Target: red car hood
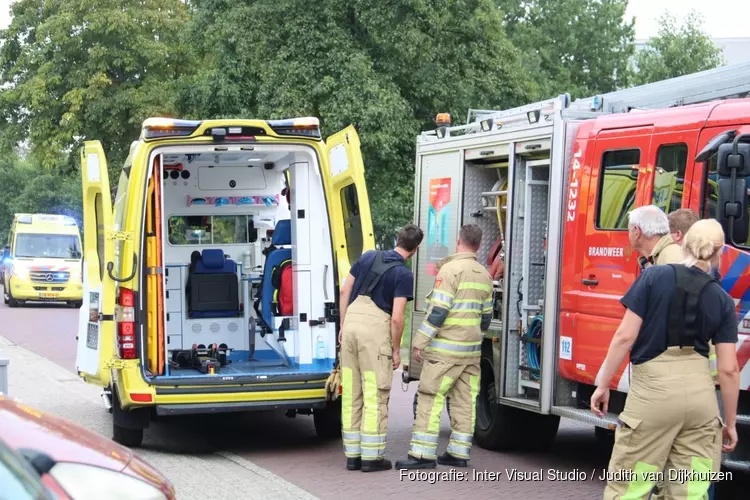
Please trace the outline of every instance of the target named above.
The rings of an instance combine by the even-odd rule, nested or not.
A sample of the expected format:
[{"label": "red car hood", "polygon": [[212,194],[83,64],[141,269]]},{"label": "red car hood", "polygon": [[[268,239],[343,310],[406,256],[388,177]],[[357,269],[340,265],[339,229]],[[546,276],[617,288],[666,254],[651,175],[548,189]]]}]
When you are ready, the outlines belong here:
[{"label": "red car hood", "polygon": [[46,453],[56,461],[70,461],[84,463],[118,471],[122,471],[133,458],[133,453],[129,449],[69,421],[27,406],[6,397],[0,396],[0,438],[13,448],[33,448]]}]

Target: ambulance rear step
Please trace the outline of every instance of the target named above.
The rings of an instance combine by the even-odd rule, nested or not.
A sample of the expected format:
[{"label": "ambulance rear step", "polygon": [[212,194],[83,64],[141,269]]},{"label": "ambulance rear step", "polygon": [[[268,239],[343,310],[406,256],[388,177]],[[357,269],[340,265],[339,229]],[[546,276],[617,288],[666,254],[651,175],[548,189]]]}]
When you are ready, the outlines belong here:
[{"label": "ambulance rear step", "polygon": [[599,427],[608,428],[612,430],[617,426],[617,419],[618,415],[613,413],[607,413],[602,419],[596,415],[589,409],[584,409],[571,406],[553,406],[550,411],[551,413],[559,416]]}]

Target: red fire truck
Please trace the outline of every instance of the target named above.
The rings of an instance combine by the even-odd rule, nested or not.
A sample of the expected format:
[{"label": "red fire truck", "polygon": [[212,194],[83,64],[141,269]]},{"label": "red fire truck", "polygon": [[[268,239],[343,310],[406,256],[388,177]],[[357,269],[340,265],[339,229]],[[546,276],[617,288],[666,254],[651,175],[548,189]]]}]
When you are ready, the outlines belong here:
[{"label": "red fire truck", "polygon": [[[720,271],[724,288],[736,301],[740,336],[736,347],[741,369],[741,392],[738,411],[739,448],[723,459],[725,467],[750,470],[750,254],[748,199],[750,176],[750,62],[570,102],[569,95],[504,111],[470,110],[466,125],[451,126],[441,114],[437,129],[421,133],[416,142],[415,218],[426,231],[425,241],[415,258],[415,297],[411,334],[417,330],[427,310],[425,298],[434,284],[435,263],[454,250],[460,225],[471,222],[481,226],[486,236],[478,257],[490,267],[502,259],[505,271],[496,275],[494,320],[483,344],[475,439],[481,447],[493,449],[549,445],[555,438],[561,416],[593,425],[598,436],[610,437],[629,387],[630,364],[625,360],[613,382],[608,416],[602,420],[591,413],[589,401],[610,342],[624,312],[619,300],[639,274],[638,258],[628,243],[627,213],[636,207],[655,203],[667,212],[690,207],[703,218],[717,218],[728,235]],[[403,371],[404,382],[418,380],[421,366],[413,357]]]}]

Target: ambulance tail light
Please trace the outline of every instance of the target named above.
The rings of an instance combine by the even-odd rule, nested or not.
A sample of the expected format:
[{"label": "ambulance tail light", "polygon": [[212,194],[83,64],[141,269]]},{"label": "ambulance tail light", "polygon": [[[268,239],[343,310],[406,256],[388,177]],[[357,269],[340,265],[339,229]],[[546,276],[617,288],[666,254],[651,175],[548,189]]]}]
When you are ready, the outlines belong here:
[{"label": "ambulance tail light", "polygon": [[304,117],[300,118],[276,120],[270,120],[266,122],[272,130],[278,135],[293,136],[302,136],[320,138],[321,136],[319,119],[315,117]]},{"label": "ambulance tail light", "polygon": [[119,287],[118,304],[116,308],[117,334],[117,341],[120,359],[136,359],[137,355],[135,341],[136,330],[135,325],[135,293],[130,289]]},{"label": "ambulance tail light", "polygon": [[190,120],[185,120],[157,117],[144,120],[143,127],[143,135],[145,140],[161,138],[180,137],[186,137],[191,136],[199,127],[202,121]]}]

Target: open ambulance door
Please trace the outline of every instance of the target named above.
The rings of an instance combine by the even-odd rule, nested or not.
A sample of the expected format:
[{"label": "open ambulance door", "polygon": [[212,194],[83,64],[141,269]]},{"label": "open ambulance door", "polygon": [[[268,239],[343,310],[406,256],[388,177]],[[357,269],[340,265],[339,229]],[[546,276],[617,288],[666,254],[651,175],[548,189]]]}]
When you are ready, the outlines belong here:
[{"label": "open ambulance door", "polygon": [[86,141],[81,151],[81,165],[83,197],[83,282],[84,289],[83,304],[80,310],[76,365],[79,376],[88,382],[105,387],[110,383],[110,363],[114,356],[115,345],[114,307],[115,303],[115,283],[109,276],[108,264],[114,262],[114,243],[108,233],[113,230],[113,219],[111,193],[106,160],[103,148],[99,141]]},{"label": "open ambulance door", "polygon": [[364,252],[375,248],[374,234],[364,172],[364,166],[361,154],[359,137],[354,127],[350,126],[326,139],[326,148],[328,155],[328,171],[324,172],[331,223],[331,230],[340,287],[342,286],[351,266]]}]

